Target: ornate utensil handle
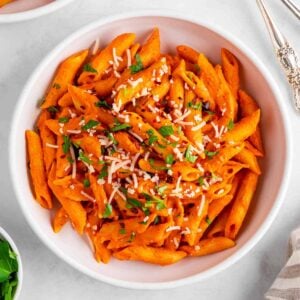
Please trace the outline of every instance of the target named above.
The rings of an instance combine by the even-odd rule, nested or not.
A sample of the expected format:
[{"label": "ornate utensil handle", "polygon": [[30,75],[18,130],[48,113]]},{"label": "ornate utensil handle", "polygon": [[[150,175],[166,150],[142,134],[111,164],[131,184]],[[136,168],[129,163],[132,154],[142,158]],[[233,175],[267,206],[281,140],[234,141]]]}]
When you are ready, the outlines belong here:
[{"label": "ornate utensil handle", "polygon": [[259,7],[267,27],[272,41],[274,46],[275,51],[280,63],[286,74],[289,83],[292,88],[293,92],[294,102],[296,110],[300,111],[300,67],[298,58],[296,52],[288,42],[281,32],[279,30],[270,14],[267,9],[265,5],[264,0],[256,0]]},{"label": "ornate utensil handle", "polygon": [[299,60],[297,55],[294,49],[286,42],[284,45],[277,50],[277,56],[282,66],[285,71],[288,81],[293,89],[294,97],[295,108],[300,111],[300,71]]}]

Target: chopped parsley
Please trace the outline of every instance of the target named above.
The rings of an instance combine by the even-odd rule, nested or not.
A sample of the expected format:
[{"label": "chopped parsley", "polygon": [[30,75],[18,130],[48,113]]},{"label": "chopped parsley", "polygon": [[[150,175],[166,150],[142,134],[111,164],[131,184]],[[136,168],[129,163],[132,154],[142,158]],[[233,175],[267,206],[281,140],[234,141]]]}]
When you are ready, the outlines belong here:
[{"label": "chopped parsley", "polygon": [[207,216],[205,220],[208,225],[210,225],[212,222],[208,216]]},{"label": "chopped parsley", "polygon": [[165,162],[170,165],[174,162],[174,156],[172,154],[168,154],[166,157]]},{"label": "chopped parsley", "polygon": [[151,129],[150,129],[145,132],[149,135],[148,144],[151,145],[156,142],[158,141],[158,137],[155,135],[153,130]]},{"label": "chopped parsley", "polygon": [[53,86],[53,88],[58,89],[62,88],[61,87],[61,85],[57,83],[54,83]]},{"label": "chopped parsley", "polygon": [[90,183],[89,179],[84,179],[83,182],[84,187],[86,188],[90,187]]},{"label": "chopped parsley", "polygon": [[83,151],[79,151],[79,155],[78,157],[81,161],[86,163],[90,165],[92,162],[89,157],[88,157],[85,155],[84,155]]},{"label": "chopped parsley", "polygon": [[107,203],[105,207],[105,210],[103,214],[103,218],[107,218],[111,216],[112,212],[112,205],[108,203]]},{"label": "chopped parsley", "polygon": [[111,107],[107,102],[106,100],[100,100],[97,102],[95,102],[95,106],[97,107],[101,107],[109,109],[111,109]]},{"label": "chopped parsley", "polygon": [[142,202],[141,202],[138,200],[134,198],[131,198],[127,197],[127,208],[137,207],[138,208],[142,208],[143,206]]},{"label": "chopped parsley", "polygon": [[121,228],[119,231],[120,234],[125,235],[126,233],[126,229],[125,228]]},{"label": "chopped parsley", "polygon": [[217,152],[219,151],[209,151],[205,150],[204,152],[206,156],[210,159],[219,153]]},{"label": "chopped parsley", "polygon": [[132,127],[128,124],[124,123],[120,124],[113,125],[115,126],[111,128],[111,131],[115,132],[119,131],[126,130],[130,129]]},{"label": "chopped parsley", "polygon": [[70,136],[63,135],[63,142],[62,146],[64,154],[67,154],[69,151],[71,145],[71,141],[69,137]]},{"label": "chopped parsley", "polygon": [[193,103],[192,100],[190,103],[189,101],[187,105],[189,109],[190,108],[197,110],[201,110],[202,108],[202,104],[201,102],[197,103]]},{"label": "chopped parsley", "polygon": [[227,125],[228,130],[232,130],[234,127],[234,123],[232,119],[231,118]]},{"label": "chopped parsley", "polygon": [[58,122],[61,123],[67,123],[69,121],[69,117],[62,117],[58,119]]},{"label": "chopped parsley", "polygon": [[98,71],[95,69],[89,64],[85,64],[83,68],[83,71],[87,72],[94,73],[98,74]]},{"label": "chopped parsley", "polygon": [[191,146],[189,145],[186,150],[185,155],[186,162],[187,161],[191,163],[194,163],[197,159],[199,157],[192,155],[192,153]]},{"label": "chopped parsley", "polygon": [[114,137],[112,133],[108,132],[107,131],[107,136],[109,140],[113,142],[114,145],[118,145],[118,143],[116,139]]},{"label": "chopped parsley", "polygon": [[108,166],[105,164],[102,168],[98,176],[98,179],[103,179],[108,176]]},{"label": "chopped parsley", "polygon": [[174,131],[172,126],[170,125],[165,125],[167,126],[163,126],[158,129],[159,133],[164,137],[167,137],[175,133],[174,132]]},{"label": "chopped parsley", "polygon": [[142,193],[146,200],[145,207],[149,207],[148,208],[152,206],[152,204],[156,204],[156,208],[157,210],[161,210],[165,208],[166,208],[166,206],[164,200],[161,199],[154,196],[150,195],[146,193]]},{"label": "chopped parsley", "polygon": [[95,127],[100,124],[98,121],[92,119],[90,120],[83,126],[82,125],[82,130],[85,130],[86,131],[94,127]]},{"label": "chopped parsley", "polygon": [[57,107],[55,106],[51,106],[47,108],[48,112],[51,112],[49,113],[54,114],[58,112],[59,111]]},{"label": "chopped parsley", "polygon": [[70,164],[73,164],[74,162],[74,161],[71,156],[67,156],[67,159]]},{"label": "chopped parsley", "polygon": [[164,186],[157,187],[156,190],[160,196],[161,195],[163,197],[166,195],[164,193],[168,187],[167,185],[162,185]]},{"label": "chopped parsley", "polygon": [[14,296],[18,283],[17,273],[18,271],[18,265],[17,256],[15,252],[13,252],[8,242],[0,239],[0,299],[7,300],[13,300]]},{"label": "chopped parsley", "polygon": [[142,70],[144,69],[144,68],[141,58],[139,54],[136,54],[135,57],[136,63],[130,66],[131,75],[132,74],[133,74],[137,73]]},{"label": "chopped parsley", "polygon": [[198,178],[198,182],[201,187],[204,183],[204,178],[205,177],[201,176]]}]

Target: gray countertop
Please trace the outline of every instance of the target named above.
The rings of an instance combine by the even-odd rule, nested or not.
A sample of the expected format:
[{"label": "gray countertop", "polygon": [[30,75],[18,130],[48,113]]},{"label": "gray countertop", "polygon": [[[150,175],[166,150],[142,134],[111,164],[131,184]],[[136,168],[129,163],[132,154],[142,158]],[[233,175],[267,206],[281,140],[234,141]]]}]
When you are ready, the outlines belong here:
[{"label": "gray countertop", "polygon": [[[286,258],[288,237],[291,230],[300,225],[300,187],[299,183],[300,169],[300,159],[297,154],[300,149],[300,116],[294,112],[290,103],[291,96],[283,74],[276,63],[266,30],[254,0],[187,0],[183,1],[165,0],[156,1],[138,0],[116,0],[112,1],[79,0],[59,11],[35,20],[13,24],[0,24],[0,163],[1,167],[0,172],[0,224],[12,235],[22,254],[25,274],[21,299],[63,300],[72,299],[154,299],[158,300],[167,299],[200,299],[247,300],[262,299],[264,294],[271,284],[284,263]],[[9,129],[13,111],[19,95],[27,79],[39,62],[54,46],[71,33],[90,22],[111,14],[136,10],[140,9],[174,9],[218,25],[235,35],[254,50],[272,73],[285,99],[292,126],[293,145],[294,153],[292,174],[284,204],[272,227],[254,249],[234,265],[215,276],[199,283],[170,290],[160,291],[142,291],[128,290],[111,286],[92,279],[82,274],[65,263],[44,246],[32,231],[22,215],[12,188],[8,167],[8,143]],[[300,41],[299,36],[300,22],[277,0],[269,0],[272,11],[283,32],[300,52]]]}]

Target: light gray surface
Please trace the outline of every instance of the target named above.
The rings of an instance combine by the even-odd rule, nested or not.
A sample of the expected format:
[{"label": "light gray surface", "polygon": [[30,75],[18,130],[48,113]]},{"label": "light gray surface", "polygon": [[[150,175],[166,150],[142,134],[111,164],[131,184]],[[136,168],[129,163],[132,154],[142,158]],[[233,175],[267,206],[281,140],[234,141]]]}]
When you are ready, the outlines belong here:
[{"label": "light gray surface", "polygon": [[[291,230],[300,225],[300,187],[299,183],[300,169],[300,157],[295,154],[291,179],[284,205],[272,227],[254,249],[237,263],[221,273],[205,281],[185,287],[163,291],[137,291],[118,288],[96,281],[80,273],[62,261],[46,248],[32,232],[21,213],[14,194],[9,176],[7,143],[11,118],[18,96],[27,79],[42,58],[61,40],[83,25],[107,15],[141,9],[174,9],[218,25],[234,34],[256,52],[272,73],[282,92],[288,107],[293,130],[294,154],[300,151],[300,116],[295,113],[290,105],[291,97],[284,77],[276,63],[262,19],[253,0],[187,0],[183,1],[167,0],[154,1],[142,0],[115,0],[111,1],[89,0],[79,0],[58,12],[35,20],[16,24],[0,25],[0,128],[0,224],[12,235],[22,254],[24,266],[24,282],[21,298],[25,300],[40,299],[45,300],[76,299],[154,299],[158,300],[167,299],[196,299],[201,300],[212,299],[249,300],[262,299],[264,292],[268,289],[285,261],[288,236]],[[277,0],[269,0],[272,11],[281,29],[300,53],[300,41],[299,36],[300,22]]]}]

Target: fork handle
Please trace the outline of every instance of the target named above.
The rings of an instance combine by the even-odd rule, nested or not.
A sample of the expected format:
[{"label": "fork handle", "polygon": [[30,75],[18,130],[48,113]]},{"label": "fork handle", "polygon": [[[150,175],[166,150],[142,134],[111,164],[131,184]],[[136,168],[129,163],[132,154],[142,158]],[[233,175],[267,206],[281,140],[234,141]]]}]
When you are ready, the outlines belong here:
[{"label": "fork handle", "polygon": [[273,43],[276,55],[280,63],[286,74],[287,79],[293,91],[294,102],[296,110],[300,111],[300,69],[299,60],[297,56],[296,52],[283,35],[279,30],[272,18],[265,5],[264,0],[256,0],[259,7],[267,27]]},{"label": "fork handle", "polygon": [[281,0],[294,14],[300,21],[300,10],[295,3],[291,0]]}]

